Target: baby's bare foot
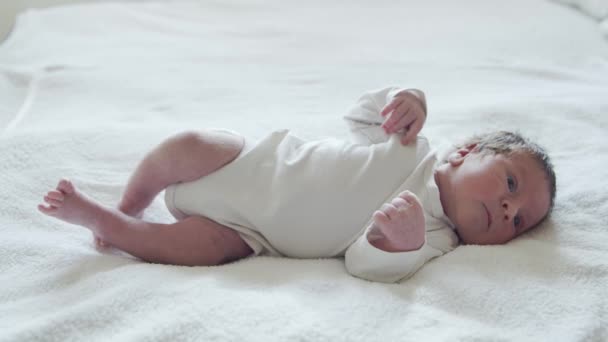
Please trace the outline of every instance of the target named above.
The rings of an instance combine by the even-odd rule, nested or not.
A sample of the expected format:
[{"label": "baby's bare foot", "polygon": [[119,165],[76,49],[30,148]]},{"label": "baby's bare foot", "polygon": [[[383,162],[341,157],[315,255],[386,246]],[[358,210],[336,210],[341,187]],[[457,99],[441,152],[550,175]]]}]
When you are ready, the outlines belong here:
[{"label": "baby's bare foot", "polygon": [[105,211],[103,207],[93,199],[86,197],[83,193],[79,192],[69,180],[62,179],[58,184],[55,190],[50,191],[43,197],[46,204],[39,204],[38,209],[43,213],[50,216],[55,217],[66,222],[87,227],[96,233],[96,228],[100,223]]}]

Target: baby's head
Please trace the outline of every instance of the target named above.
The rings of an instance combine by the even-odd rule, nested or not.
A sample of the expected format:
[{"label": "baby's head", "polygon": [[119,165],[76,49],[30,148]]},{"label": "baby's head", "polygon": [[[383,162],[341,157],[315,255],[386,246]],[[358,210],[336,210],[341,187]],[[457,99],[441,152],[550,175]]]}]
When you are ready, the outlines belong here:
[{"label": "baby's head", "polygon": [[484,245],[505,243],[536,226],[546,218],[553,206],[556,190],[556,177],[548,155],[542,147],[516,133],[501,131],[472,137],[457,147],[447,156],[447,160],[436,169],[435,178],[439,188],[441,201],[445,213],[455,225],[458,234],[463,243]]}]

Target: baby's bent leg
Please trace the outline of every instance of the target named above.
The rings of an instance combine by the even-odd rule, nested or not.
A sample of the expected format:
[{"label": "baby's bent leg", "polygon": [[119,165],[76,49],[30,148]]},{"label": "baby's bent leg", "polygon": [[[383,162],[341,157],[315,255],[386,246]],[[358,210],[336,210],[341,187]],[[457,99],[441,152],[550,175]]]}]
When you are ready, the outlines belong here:
[{"label": "baby's bent leg", "polygon": [[131,176],[119,205],[119,210],[131,216],[137,216],[149,205],[157,194],[171,184],[196,180],[213,172],[236,158],[244,146],[244,139],[240,136],[221,131],[205,130],[203,131],[190,131],[178,134],[167,139],[145,156]]}]

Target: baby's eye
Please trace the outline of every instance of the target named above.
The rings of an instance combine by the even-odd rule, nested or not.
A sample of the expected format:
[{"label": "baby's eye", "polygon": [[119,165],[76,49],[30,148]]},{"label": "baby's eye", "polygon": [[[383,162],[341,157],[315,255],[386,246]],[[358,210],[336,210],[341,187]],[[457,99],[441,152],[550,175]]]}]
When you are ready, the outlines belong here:
[{"label": "baby's eye", "polygon": [[513,222],[514,220],[514,225],[515,227],[519,227],[521,223],[521,219],[519,215],[517,215],[517,217],[516,215],[514,219]]},{"label": "baby's eye", "polygon": [[515,192],[516,188],[516,183],[513,177],[511,176],[507,176],[507,180],[508,188],[510,192]]}]

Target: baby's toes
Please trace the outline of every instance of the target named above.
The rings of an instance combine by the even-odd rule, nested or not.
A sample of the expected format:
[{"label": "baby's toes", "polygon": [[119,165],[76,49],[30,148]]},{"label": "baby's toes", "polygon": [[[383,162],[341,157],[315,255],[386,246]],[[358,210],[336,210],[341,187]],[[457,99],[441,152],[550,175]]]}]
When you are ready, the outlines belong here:
[{"label": "baby's toes", "polygon": [[57,208],[49,205],[38,204],[38,210],[43,213],[47,215],[53,215],[57,210]]},{"label": "baby's toes", "polygon": [[47,195],[48,196],[44,196],[44,201],[50,205],[54,207],[59,207],[63,204],[63,200],[59,200],[52,198]]},{"label": "baby's toes", "polygon": [[74,187],[72,183],[68,180],[66,179],[62,179],[58,184],[57,189],[63,193],[68,194],[70,194],[74,192]]},{"label": "baby's toes", "polygon": [[64,200],[65,196],[62,192],[55,190],[51,190],[53,191],[49,191],[46,196],[55,200],[62,201]]}]

